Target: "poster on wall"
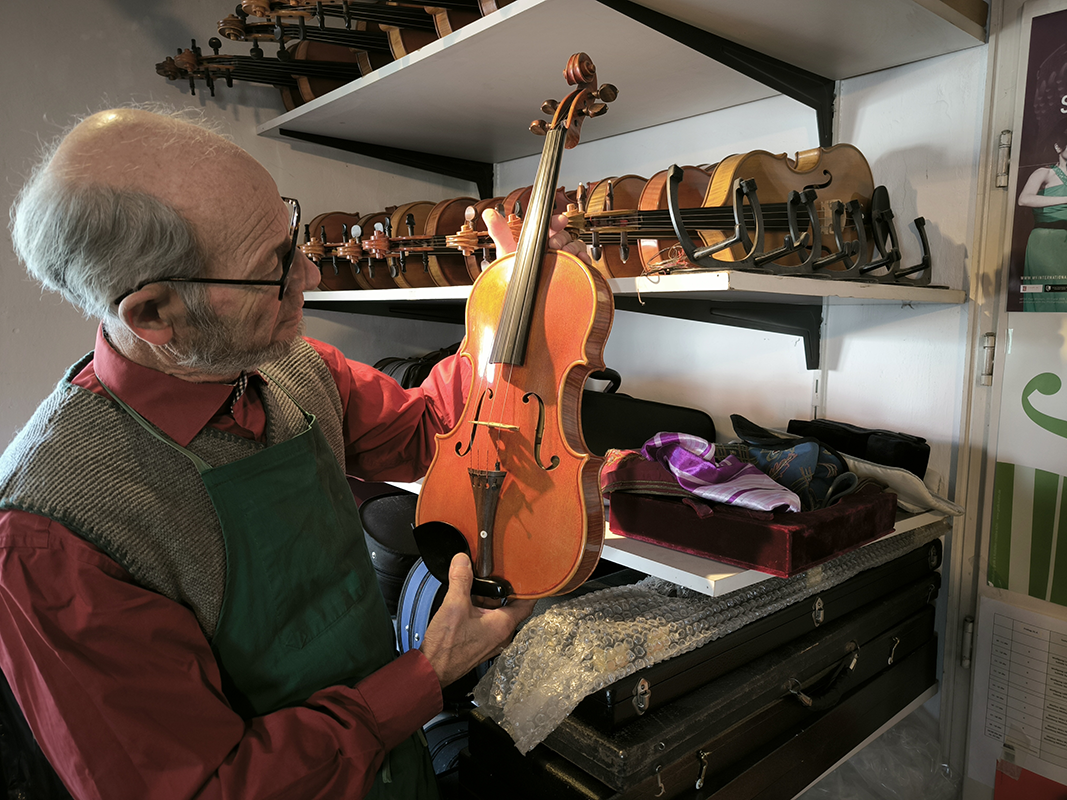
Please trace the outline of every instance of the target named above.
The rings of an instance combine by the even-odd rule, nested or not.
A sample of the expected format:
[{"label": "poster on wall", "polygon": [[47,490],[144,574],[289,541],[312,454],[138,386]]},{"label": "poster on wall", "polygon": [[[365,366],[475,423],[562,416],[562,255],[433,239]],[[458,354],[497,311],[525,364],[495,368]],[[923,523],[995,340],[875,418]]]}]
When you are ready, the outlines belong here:
[{"label": "poster on wall", "polygon": [[1005,352],[990,533],[988,584],[1067,607],[1067,498],[1064,493],[1067,470],[1067,388],[1062,385],[1067,376],[1067,315],[1009,313]]},{"label": "poster on wall", "polygon": [[973,708],[969,725],[968,776],[994,789],[994,800],[1062,800],[1067,794],[1067,620],[1040,614],[982,596],[980,600],[979,624],[975,642]]},{"label": "poster on wall", "polygon": [[1067,312],[1067,14],[1067,10],[1033,17],[1021,122],[1013,147],[1018,173],[1008,286],[1008,311],[1047,312]]}]

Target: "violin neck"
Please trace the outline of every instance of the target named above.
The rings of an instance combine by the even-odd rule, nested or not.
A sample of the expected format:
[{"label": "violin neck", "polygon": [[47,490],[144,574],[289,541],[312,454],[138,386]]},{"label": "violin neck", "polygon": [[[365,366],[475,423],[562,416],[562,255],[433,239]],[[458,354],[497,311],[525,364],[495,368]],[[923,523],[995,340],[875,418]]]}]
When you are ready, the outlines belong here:
[{"label": "violin neck", "polygon": [[547,238],[566,137],[566,127],[561,126],[548,130],[545,144],[523,223],[503,304],[500,321],[490,357],[490,362],[517,365],[524,364],[529,329],[547,243]]}]

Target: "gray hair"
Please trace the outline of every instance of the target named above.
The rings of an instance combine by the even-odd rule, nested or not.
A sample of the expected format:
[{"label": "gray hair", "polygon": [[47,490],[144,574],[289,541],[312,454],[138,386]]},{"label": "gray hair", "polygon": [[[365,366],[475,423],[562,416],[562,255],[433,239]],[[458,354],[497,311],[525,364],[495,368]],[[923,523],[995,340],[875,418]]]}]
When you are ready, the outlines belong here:
[{"label": "gray hair", "polygon": [[11,233],[16,253],[31,274],[46,287],[63,295],[88,317],[102,319],[115,316],[114,299],[142,282],[161,277],[192,277],[203,274],[206,261],[203,250],[189,222],[165,202],[149,194],[97,184],[65,181],[40,168],[18,195],[11,212]]},{"label": "gray hair", "polygon": [[[207,258],[191,224],[175,208],[151,194],[57,176],[50,166],[64,134],[49,145],[10,209],[10,226],[15,252],[32,276],[47,288],[61,294],[91,319],[116,318],[115,299],[147,279],[169,277],[196,277],[204,274]],[[201,115],[153,106],[133,106],[201,129],[206,134],[220,135]],[[206,296],[200,286],[175,284],[186,306],[198,306]]]}]

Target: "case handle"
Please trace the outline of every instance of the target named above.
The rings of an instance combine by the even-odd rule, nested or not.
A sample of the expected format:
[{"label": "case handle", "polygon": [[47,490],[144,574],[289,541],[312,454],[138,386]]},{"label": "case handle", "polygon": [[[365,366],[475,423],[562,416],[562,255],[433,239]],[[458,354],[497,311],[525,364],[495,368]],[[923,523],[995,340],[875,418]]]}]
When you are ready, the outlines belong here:
[{"label": "case handle", "polygon": [[806,693],[803,689],[801,682],[796,678],[790,678],[787,685],[791,694],[795,696],[802,705],[814,711],[820,711],[834,707],[839,701],[846,688],[849,679],[853,674],[860,655],[860,648],[857,642],[850,642],[852,649],[840,663],[830,679],[824,690],[818,693]]}]

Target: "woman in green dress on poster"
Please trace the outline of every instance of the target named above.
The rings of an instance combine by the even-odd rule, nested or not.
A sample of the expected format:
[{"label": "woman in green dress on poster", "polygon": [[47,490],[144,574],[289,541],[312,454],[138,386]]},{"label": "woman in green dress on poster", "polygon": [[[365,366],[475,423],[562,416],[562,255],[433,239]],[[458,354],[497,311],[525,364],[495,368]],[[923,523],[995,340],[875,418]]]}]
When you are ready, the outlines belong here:
[{"label": "woman in green dress on poster", "polygon": [[[1034,226],[1027,243],[1022,281],[1023,311],[1067,311],[1067,132],[1063,132],[1052,143],[1058,157],[1055,164],[1035,169],[1026,182],[1018,198],[1018,205],[1033,208]],[[1027,286],[1056,286],[1056,291],[1027,290]]]}]

